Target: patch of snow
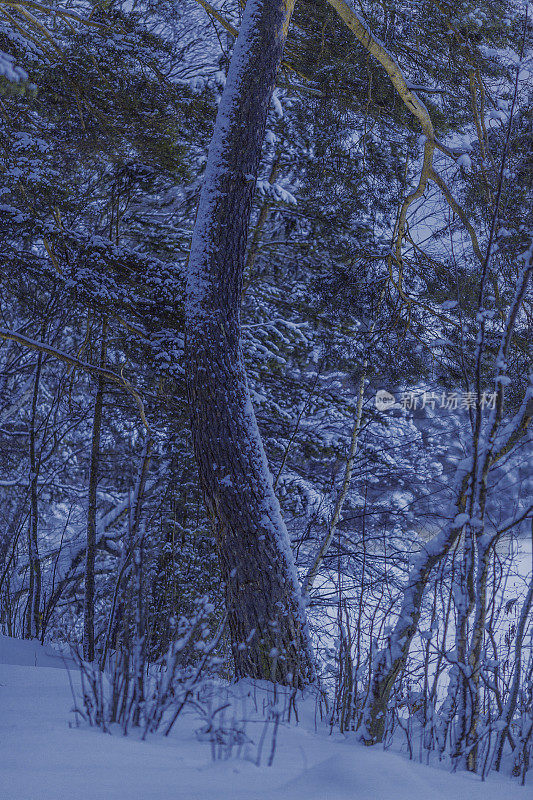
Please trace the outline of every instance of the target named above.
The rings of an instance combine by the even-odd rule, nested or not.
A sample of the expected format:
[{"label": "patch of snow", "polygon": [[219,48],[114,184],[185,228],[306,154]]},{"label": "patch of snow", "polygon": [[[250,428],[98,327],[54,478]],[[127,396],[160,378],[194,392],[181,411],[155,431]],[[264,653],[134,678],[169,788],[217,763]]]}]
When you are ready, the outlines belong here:
[{"label": "patch of snow", "polygon": [[[316,700],[313,693],[297,700],[300,724],[281,722],[278,727],[273,766],[267,767],[265,758],[260,767],[242,756],[213,761],[206,737],[199,734],[199,719],[191,713],[181,716],[170,737],[154,736],[144,743],[131,736],[107,735],[86,726],[68,727],[73,721],[69,676],[66,670],[27,666],[35,644],[0,637],[0,695],[0,762],[2,766],[1,797],[5,800],[213,800],[413,800],[457,800],[462,797],[471,800],[524,800],[527,791],[505,778],[490,775],[485,782],[470,774],[451,774],[445,770],[422,765],[378,747],[368,748],[356,742],[356,735],[330,734],[328,723],[316,722]],[[244,681],[234,688],[236,707],[240,704],[248,718],[246,736],[253,743],[259,741],[264,724],[253,710],[268,702],[275,711],[283,701],[280,693],[276,699],[269,685]],[[69,674],[75,686],[79,682],[75,670]]]}]

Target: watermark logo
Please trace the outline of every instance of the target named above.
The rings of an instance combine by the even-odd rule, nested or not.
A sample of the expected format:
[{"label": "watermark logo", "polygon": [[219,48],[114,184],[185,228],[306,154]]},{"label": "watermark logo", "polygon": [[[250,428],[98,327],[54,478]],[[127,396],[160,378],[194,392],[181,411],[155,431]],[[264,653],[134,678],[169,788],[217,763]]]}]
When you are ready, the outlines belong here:
[{"label": "watermark logo", "polygon": [[395,396],[391,393],[386,390],[378,390],[376,394],[375,401],[377,410],[382,411],[386,411],[392,407],[395,403]]},{"label": "watermark logo", "polygon": [[[442,392],[438,394],[432,391],[419,393],[412,391],[402,392],[397,403],[394,395],[386,390],[381,389],[376,392],[375,403],[377,411],[386,411],[397,405],[405,410],[424,409],[428,408],[432,410],[441,409],[450,410],[471,409],[476,407],[478,401],[476,392],[465,392],[461,393],[455,392]],[[479,404],[482,409],[494,409],[496,401],[496,392],[483,392],[479,399]]]}]

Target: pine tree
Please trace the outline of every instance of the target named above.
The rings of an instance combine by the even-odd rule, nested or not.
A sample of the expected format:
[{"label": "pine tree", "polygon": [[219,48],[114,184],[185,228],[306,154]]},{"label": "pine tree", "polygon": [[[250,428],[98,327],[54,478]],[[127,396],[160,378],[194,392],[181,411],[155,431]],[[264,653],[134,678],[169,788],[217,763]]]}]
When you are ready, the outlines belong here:
[{"label": "pine tree", "polygon": [[203,493],[214,522],[226,593],[233,652],[238,674],[299,684],[311,679],[314,667],[289,539],[274,491],[247,384],[240,334],[240,307],[249,218],[269,106],[281,60],[293,4],[283,1],[251,0],[247,4],[233,54],[209,152],[188,267],[186,320],[188,389],[194,443]]}]

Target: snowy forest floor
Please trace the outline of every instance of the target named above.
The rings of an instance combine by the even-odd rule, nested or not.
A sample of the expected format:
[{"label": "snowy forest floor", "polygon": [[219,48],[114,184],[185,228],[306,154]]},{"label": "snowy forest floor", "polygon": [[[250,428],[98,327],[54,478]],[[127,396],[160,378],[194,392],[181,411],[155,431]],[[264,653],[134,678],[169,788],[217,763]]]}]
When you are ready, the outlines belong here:
[{"label": "snowy forest floor", "polygon": [[[4,800],[183,800],[269,800],[417,800],[424,797],[433,800],[525,800],[532,787],[522,788],[506,779],[491,775],[484,784],[477,776],[457,774],[412,762],[402,755],[376,748],[366,748],[357,743],[354,736],[329,735],[329,727],[323,723],[315,724],[315,701],[299,702],[299,724],[281,723],[277,732],[274,765],[267,766],[273,735],[266,736],[263,761],[259,767],[242,755],[214,761],[212,747],[195,734],[202,722],[195,713],[183,714],[169,737],[157,735],[144,742],[120,734],[108,735],[87,726],[75,727],[69,675],[74,683],[80,682],[75,669],[65,670],[62,660],[38,644],[0,637],[0,797]],[[245,732],[254,742],[261,733],[252,726]],[[258,751],[255,743],[248,755]]]}]

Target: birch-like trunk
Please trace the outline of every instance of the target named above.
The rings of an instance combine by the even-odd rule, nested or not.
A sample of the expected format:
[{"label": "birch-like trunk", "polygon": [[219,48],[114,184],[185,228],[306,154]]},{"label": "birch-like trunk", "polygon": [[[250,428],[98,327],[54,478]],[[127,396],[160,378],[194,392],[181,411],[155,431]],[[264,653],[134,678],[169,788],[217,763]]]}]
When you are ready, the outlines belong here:
[{"label": "birch-like trunk", "polygon": [[193,440],[202,491],[215,527],[222,575],[225,587],[233,653],[237,674],[301,684],[313,675],[313,664],[299,586],[288,535],[274,491],[248,388],[241,343],[240,326],[240,305],[250,216],[267,115],[280,63],[294,0],[249,0],[246,6],[215,124],[193,237],[188,270],[186,316],[187,356],[187,382]]},{"label": "birch-like trunk", "polygon": [[[533,603],[533,580],[530,585],[524,602],[521,611],[516,633],[513,672],[513,677],[507,702],[502,717],[505,726],[500,732],[495,750],[495,768],[498,772],[500,769],[504,746],[506,737],[509,735],[510,728],[516,709],[522,675],[521,676],[522,660],[522,651],[524,640],[524,635],[527,621],[528,621]],[[533,521],[532,519],[531,528],[533,539]]]},{"label": "birch-like trunk", "polygon": [[373,666],[373,675],[364,713],[364,727],[361,737],[365,744],[371,745],[382,741],[384,732],[390,694],[396,680],[403,670],[419,621],[424,593],[432,570],[450,551],[460,536],[465,523],[466,492],[471,471],[471,460],[466,459],[458,465],[455,478],[456,498],[452,512],[456,515],[437,537],[428,543],[419,556],[410,574],[404,593],[398,621],[388,638],[387,646],[377,654]]},{"label": "birch-like trunk", "polygon": [[[455,479],[455,517],[421,554],[411,573],[404,593],[398,621],[388,639],[387,647],[379,653],[374,663],[371,687],[365,709],[362,739],[367,745],[382,741],[391,689],[404,668],[418,623],[425,589],[432,570],[449,552],[459,538],[464,527],[475,519],[475,529],[482,527],[486,501],[488,472],[492,464],[509,452],[526,430],[533,414],[530,392],[528,391],[518,414],[501,436],[500,426],[502,418],[505,382],[500,379],[506,372],[508,351],[517,317],[533,271],[533,241],[522,257],[524,266],[508,313],[495,363],[496,375],[495,386],[497,399],[481,438],[479,424],[474,436],[471,456],[459,464]],[[465,603],[457,627],[465,626],[464,647],[461,643],[462,632],[458,630],[459,660],[464,662],[466,650],[466,624],[475,604],[475,590],[465,588]],[[482,564],[481,581],[477,588],[481,594],[479,600],[479,613],[474,629],[478,635],[482,628],[485,605],[486,576]],[[463,716],[465,732],[470,729],[470,738],[475,737],[477,724],[475,714],[469,718],[475,722],[469,726],[463,710],[459,708],[459,717]],[[475,666],[479,664],[481,640],[477,635],[471,655]],[[473,580],[475,572],[469,565],[469,548],[465,544],[467,584]],[[478,356],[484,342],[480,339],[478,345]],[[474,766],[475,755],[469,762],[469,769]],[[476,532],[469,531],[470,541]],[[450,704],[450,714],[454,714],[454,707]]]}]

